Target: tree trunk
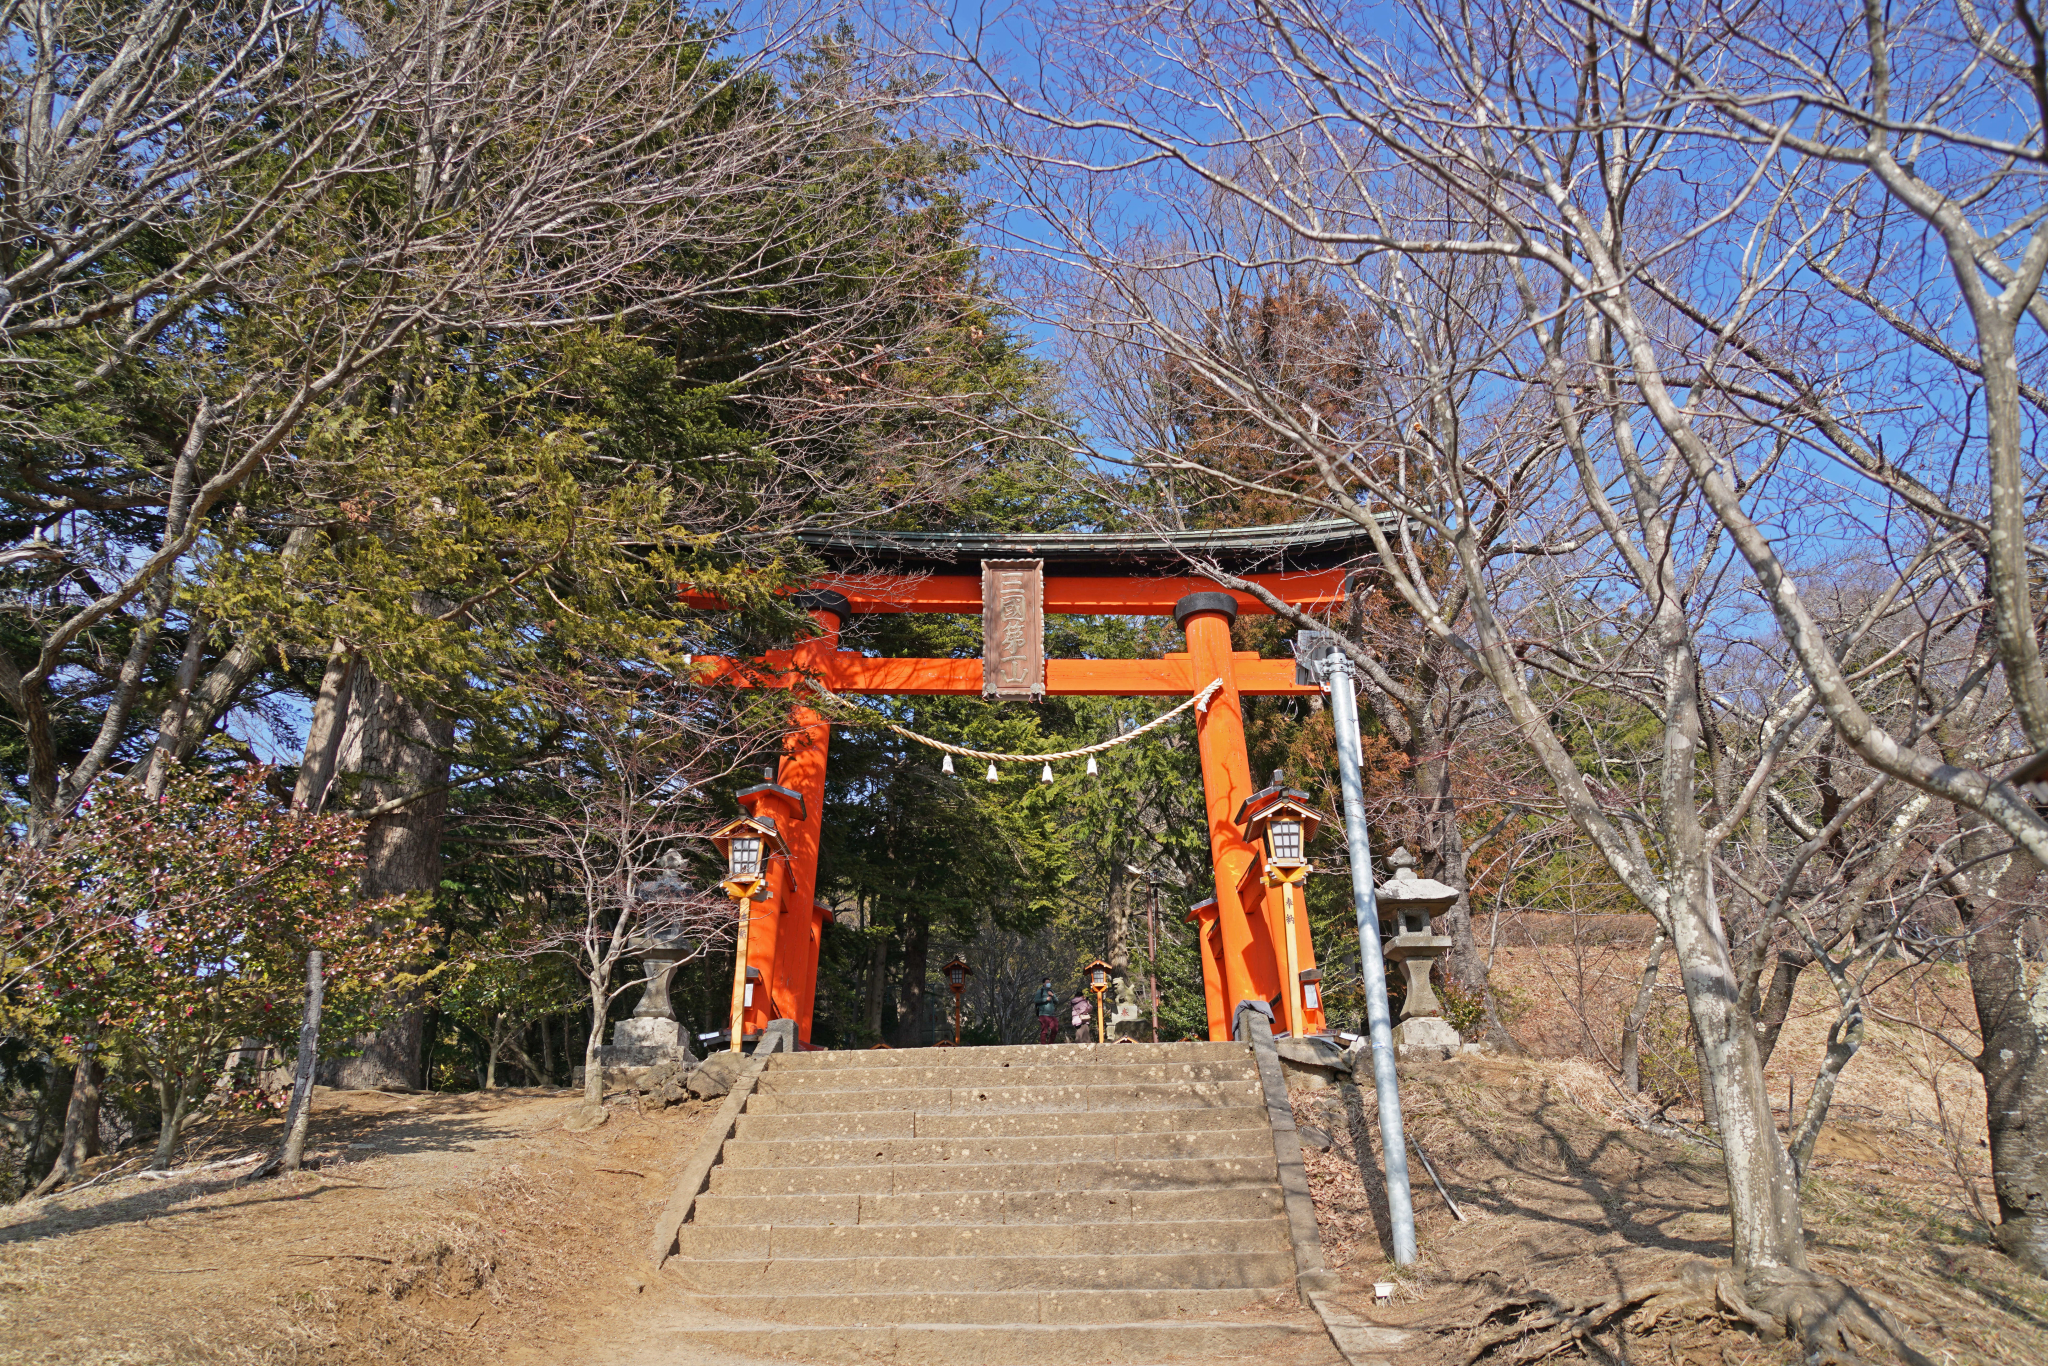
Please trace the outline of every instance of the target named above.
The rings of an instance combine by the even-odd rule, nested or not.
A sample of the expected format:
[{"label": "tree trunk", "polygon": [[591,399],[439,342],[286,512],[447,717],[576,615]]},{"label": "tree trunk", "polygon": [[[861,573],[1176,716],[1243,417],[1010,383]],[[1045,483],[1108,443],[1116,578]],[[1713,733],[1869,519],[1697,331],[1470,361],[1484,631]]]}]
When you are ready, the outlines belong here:
[{"label": "tree trunk", "polygon": [[172,1162],[184,1123],[189,1113],[192,1082],[184,1079],[175,1083],[159,1077],[156,1081],[161,1120],[157,1143],[148,1167],[152,1170],[168,1170]]},{"label": "tree trunk", "polygon": [[1111,863],[1107,898],[1108,928],[1105,957],[1117,975],[1127,974],[1130,958],[1130,937],[1129,928],[1133,885],[1119,861]]},{"label": "tree trunk", "polygon": [[1441,962],[1451,978],[1463,992],[1483,1000],[1488,987],[1486,958],[1478,951],[1473,933],[1469,895],[1469,861],[1461,830],[1448,760],[1448,741],[1428,727],[1417,727],[1417,761],[1411,770],[1423,816],[1423,830],[1420,838],[1422,874],[1459,890],[1457,902],[1436,918],[1437,932],[1453,939],[1452,947]]},{"label": "tree trunk", "polygon": [[603,1068],[600,1064],[599,1055],[609,1005],[606,985],[594,980],[591,984],[591,1028],[586,1040],[584,1053],[585,1061],[584,1101],[586,1105],[597,1106],[602,1104],[604,1092]]},{"label": "tree trunk", "polygon": [[52,1058],[43,1095],[37,1108],[23,1163],[23,1174],[28,1182],[37,1183],[50,1171],[61,1155],[64,1129],[74,1085],[75,1071]]},{"label": "tree trunk", "polygon": [[1654,991],[1668,940],[1660,931],[1654,941],[1643,970],[1635,1003],[1625,1023],[1621,1043],[1621,1068],[1625,1087],[1631,1093],[1639,1093],[1642,1089],[1640,1075],[1640,1033],[1654,998]]},{"label": "tree trunk", "polygon": [[359,664],[359,654],[337,639],[331,649],[309,723],[308,737],[293,796],[293,810],[318,812],[324,805],[332,787],[348,715],[350,698]]},{"label": "tree trunk", "polygon": [[924,1037],[930,931],[928,919],[921,911],[912,910],[907,917],[902,994],[903,1015],[897,1023],[895,1047],[921,1047],[926,1041]]},{"label": "tree trunk", "polygon": [[[145,767],[145,790],[152,798],[161,796],[173,767],[190,757],[255,676],[272,648],[258,635],[244,632],[201,679],[198,674],[208,624],[200,618],[191,624],[187,647],[172,696],[158,717],[157,735]],[[280,553],[280,565],[289,573],[321,536],[315,529],[302,527],[290,532]]]},{"label": "tree trunk", "polygon": [[1762,1064],[1768,1065],[1789,1013],[1800,975],[1814,960],[1812,953],[1802,950],[1781,950],[1777,956],[1771,984],[1763,1002],[1758,1021],[1759,1051]]},{"label": "tree trunk", "polygon": [[545,1086],[553,1086],[553,1077],[557,1074],[556,1057],[554,1049],[553,1034],[549,1026],[549,1017],[543,1015],[538,1023],[543,1074],[538,1080],[538,1084]]},{"label": "tree trunk", "polygon": [[1702,1121],[1706,1128],[1718,1130],[1720,1126],[1717,1094],[1709,1081],[1710,1065],[1704,1047],[1695,1034],[1692,1045],[1701,1092]]},{"label": "tree trunk", "polygon": [[324,998],[323,956],[321,950],[311,950],[307,960],[307,997],[298,1038],[293,1090],[288,1112],[280,1165],[286,1173],[300,1170],[310,1118],[311,1095],[318,1058],[320,1025]]},{"label": "tree trunk", "polygon": [[43,1195],[74,1179],[83,1163],[98,1152],[98,1132],[105,1071],[89,1046],[73,1070],[71,1090],[65,1109],[65,1118],[56,1161],[32,1194]]},{"label": "tree trunk", "polygon": [[[1789,1148],[1795,1167],[1802,1175],[1809,1171],[1817,1138],[1830,1106],[1841,1072],[1860,1049],[1866,1031],[1861,999],[1852,993],[1841,1008],[1830,1029],[1823,1064],[1810,1087],[1807,1107],[1803,1119],[1795,1115],[1788,1095],[1787,1133],[1793,1135]],[[1837,979],[1846,988],[1846,976]]]},{"label": "tree trunk", "polygon": [[876,938],[871,954],[863,1020],[866,1036],[878,1040],[883,1036],[882,1017],[887,995],[886,986],[886,973],[889,942],[885,935]]},{"label": "tree trunk", "polygon": [[[1994,1193],[2001,1221],[1995,1234],[2002,1249],[2033,1274],[2048,1276],[2048,972],[2029,992],[2023,928],[2038,904],[2034,895],[2039,866],[2023,854],[2014,854],[1997,878],[1994,895],[1958,897],[1969,937],[1966,963],[1984,1047],[1975,1062],[1984,1083]],[[2004,845],[2004,837],[1978,823],[1980,834],[1966,835],[1962,849],[1969,855],[1979,845]]]},{"label": "tree trunk", "polygon": [[147,761],[145,772],[145,792],[152,799],[161,798],[167,785],[169,774],[175,763],[176,749],[184,731],[208,633],[208,624],[204,613],[196,613],[190,620],[172,697],[159,716],[157,738]]},{"label": "tree trunk", "polygon": [[1741,1005],[1738,974],[1723,936],[1704,857],[1668,882],[1673,950],[1684,979],[1689,1010],[1700,1047],[1703,1068],[1702,1085],[1712,1103],[1720,1133],[1730,1201],[1734,1272],[1745,1284],[1766,1285],[1774,1269],[1804,1270],[1806,1259],[1797,1175],[1778,1131],[1764,1079],[1754,1021]]},{"label": "tree trunk", "polygon": [[[440,882],[440,849],[453,730],[448,720],[432,708],[417,706],[359,663],[349,699],[347,729],[340,751],[340,767],[361,779],[356,801],[362,810],[403,803],[372,818],[366,836],[362,892],[368,899],[395,895],[428,898]],[[391,997],[385,1022],[372,1033],[356,1040],[357,1056],[341,1060],[332,1070],[333,1084],[347,1088],[420,1086],[425,1019],[416,991]]]}]

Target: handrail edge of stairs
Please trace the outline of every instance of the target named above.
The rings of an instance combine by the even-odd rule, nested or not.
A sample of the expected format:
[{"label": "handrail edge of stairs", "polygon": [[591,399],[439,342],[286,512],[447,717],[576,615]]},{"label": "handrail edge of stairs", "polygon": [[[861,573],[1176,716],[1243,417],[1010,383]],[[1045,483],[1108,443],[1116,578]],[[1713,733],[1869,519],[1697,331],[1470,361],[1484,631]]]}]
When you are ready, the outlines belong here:
[{"label": "handrail edge of stairs", "polygon": [[1312,1196],[1308,1187],[1299,1136],[1269,1019],[1258,1010],[1241,1005],[1235,1021],[1235,1035],[1252,1047],[1271,1133],[1280,1186],[1297,1273],[1297,1291],[1305,1301],[1311,1293],[1335,1290],[1342,1282],[1325,1266]]},{"label": "handrail edge of stairs", "polygon": [[657,1272],[677,1249],[681,1226],[686,1223],[700,1194],[704,1193],[727,1140],[732,1137],[741,1112],[772,1055],[778,1051],[794,1051],[794,1025],[780,1020],[769,1023],[748,1063],[735,1080],[712,1124],[673,1186],[668,1202],[657,1220],[647,1258]]}]

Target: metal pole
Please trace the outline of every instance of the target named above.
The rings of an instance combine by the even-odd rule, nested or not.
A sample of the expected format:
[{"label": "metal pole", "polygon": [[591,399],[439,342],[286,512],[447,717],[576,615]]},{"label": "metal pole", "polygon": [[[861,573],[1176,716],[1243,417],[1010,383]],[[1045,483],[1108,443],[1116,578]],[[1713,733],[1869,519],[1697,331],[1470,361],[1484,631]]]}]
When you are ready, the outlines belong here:
[{"label": "metal pole", "polygon": [[1351,660],[1332,642],[1321,660],[1330,695],[1338,751],[1345,824],[1357,920],[1386,1185],[1396,1265],[1412,1265],[1417,1259],[1416,1233],[1391,1031],[1391,1014],[1388,1000],[1362,786],[1362,747]]}]

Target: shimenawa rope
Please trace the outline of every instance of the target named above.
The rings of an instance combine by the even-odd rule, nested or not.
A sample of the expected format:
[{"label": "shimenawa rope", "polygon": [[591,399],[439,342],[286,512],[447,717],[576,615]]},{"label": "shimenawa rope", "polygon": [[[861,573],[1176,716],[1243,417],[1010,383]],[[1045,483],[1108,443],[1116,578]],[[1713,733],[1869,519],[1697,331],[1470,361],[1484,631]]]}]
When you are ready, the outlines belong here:
[{"label": "shimenawa rope", "polygon": [[905,727],[883,720],[814,681],[805,684],[809,689],[856,714],[867,724],[878,725],[900,736],[951,755],[987,762],[1052,762],[1091,756],[1133,741],[1168,722],[1191,708],[1204,709],[1224,684],[1220,677],[1183,703],[1132,730],[1085,748],[1045,754],[987,752],[953,744],[914,732]]}]

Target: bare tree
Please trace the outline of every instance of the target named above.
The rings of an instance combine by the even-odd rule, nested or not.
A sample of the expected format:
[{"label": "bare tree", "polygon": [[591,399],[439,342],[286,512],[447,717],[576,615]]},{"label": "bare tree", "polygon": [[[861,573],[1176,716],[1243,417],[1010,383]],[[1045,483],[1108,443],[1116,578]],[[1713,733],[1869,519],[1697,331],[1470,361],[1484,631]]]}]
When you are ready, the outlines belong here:
[{"label": "bare tree", "polygon": [[[1716,882],[1725,847],[1739,837],[1782,766],[1821,743],[1821,714],[1878,774],[1971,806],[2013,837],[2048,850],[2048,827],[2007,788],[1925,753],[1926,711],[1896,736],[1873,719],[1856,692],[1894,688],[1939,622],[1904,610],[1910,595],[1946,572],[1934,556],[1954,533],[1880,539],[1885,585],[1831,630],[1798,600],[1791,574],[1823,556],[1780,557],[1739,504],[1780,508],[1797,529],[1816,473],[1784,406],[1751,406],[1757,362],[1725,341],[1757,299],[1783,285],[1781,239],[1753,251],[1714,236],[1754,184],[1728,167],[1720,114],[1678,97],[1679,78],[1646,81],[1634,38],[1593,28],[1569,5],[1405,6],[1390,33],[1384,18],[1283,2],[1244,16],[1214,7],[1069,20],[1025,84],[982,62],[972,35],[959,43],[993,145],[1007,148],[1027,245],[1071,280],[1077,323],[1110,345],[1167,352],[1191,365],[1318,476],[1304,503],[1356,522],[1375,543],[1376,568],[1416,620],[1486,677],[1579,831],[1672,942],[1724,1143],[1738,1298],[1825,1351],[1849,1330],[1896,1345],[1896,1333],[1806,1264],[1797,1174],[1773,1123],[1755,1021]],[[1370,435],[1328,424],[1316,405],[1202,345],[1190,290],[1303,276],[1384,324],[1398,345],[1396,398]],[[1589,773],[1571,719],[1550,706],[1559,689],[1616,693],[1652,720],[1638,768],[1647,803]],[[1709,685],[1757,609],[1770,613],[1787,648],[1732,701]],[[1720,284],[1725,295],[1704,315],[1645,284],[1659,273]],[[1134,231],[1127,195],[1162,207]]]},{"label": "bare tree", "polygon": [[[2000,776],[2019,752],[2048,750],[2048,704],[2035,585],[2043,550],[2039,440],[2048,398],[2033,378],[2048,347],[2048,217],[2040,209],[2048,122],[2048,36],[2028,3],[1988,18],[1967,0],[1907,7],[1769,5],[1733,23],[1716,14],[1669,27],[1602,4],[1573,9],[1610,51],[1615,116],[1667,98],[1695,146],[1740,171],[1713,192],[1712,216],[1753,242],[1733,291],[1664,268],[1637,243],[1587,253],[1585,279],[1625,337],[1645,408],[1696,474],[1704,500],[1735,540],[1826,715],[1864,762],[1954,806],[1966,833],[1948,881],[1971,937],[1967,956],[1984,1044],[1975,1061],[1986,1088],[2001,1246],[2038,1274],[2048,1266],[2048,1035],[2031,1000],[2021,923],[2038,907],[2031,891],[2048,856],[2048,822]],[[1936,640],[1976,623],[1977,645],[1964,657],[1916,659],[1918,706],[1886,709],[1873,702],[1870,680],[1803,590],[1773,508],[1750,492],[1751,451],[1703,431],[1702,411],[1737,405],[1840,473],[1888,520],[1900,595]],[[1645,315],[1667,309],[1685,326],[1660,329]]]},{"label": "bare tree", "polygon": [[598,1059],[612,1002],[639,982],[619,968],[642,949],[658,942],[687,964],[732,944],[736,914],[703,838],[716,814],[706,784],[755,762],[779,743],[779,735],[750,736],[717,692],[627,673],[611,678],[557,676],[534,681],[536,698],[571,724],[574,740],[541,793],[524,795],[518,807],[494,811],[491,817],[537,861],[536,881],[551,907],[541,926],[518,951],[524,956],[555,955],[568,962],[587,985],[591,1025],[584,1056],[586,1104],[602,1103],[604,1073]]}]

